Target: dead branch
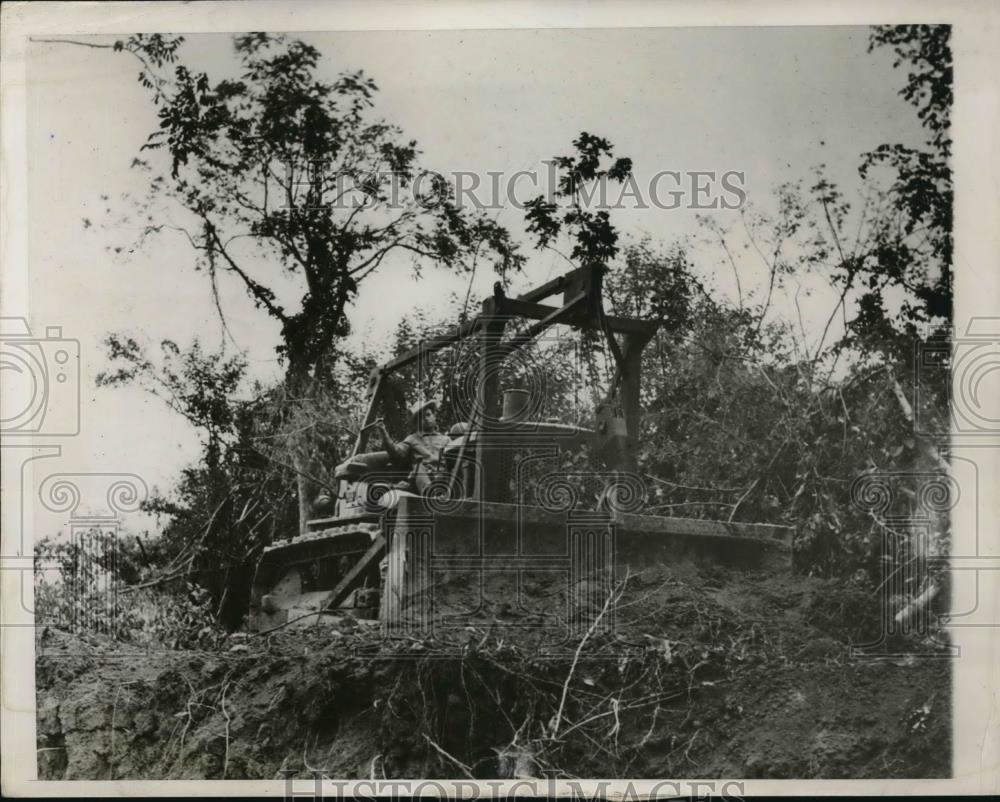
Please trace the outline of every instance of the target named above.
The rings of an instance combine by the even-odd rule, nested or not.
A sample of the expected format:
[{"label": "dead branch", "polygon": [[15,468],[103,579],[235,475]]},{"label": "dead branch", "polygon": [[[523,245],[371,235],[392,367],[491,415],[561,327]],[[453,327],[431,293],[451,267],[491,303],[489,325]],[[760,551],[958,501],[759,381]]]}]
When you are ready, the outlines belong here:
[{"label": "dead branch", "polygon": [[629,576],[627,572],[625,579],[617,587],[613,588],[600,612],[596,617],[578,645],[563,687],[559,706],[552,725],[549,738],[554,741],[557,737],[570,684],[583,648],[608,610],[611,604],[626,586]]},{"label": "dead branch", "polygon": [[740,497],[733,506],[728,519],[727,522],[732,522],[740,507],[758,485],[761,480],[761,477],[757,477],[753,482]]},{"label": "dead branch", "polygon": [[438,752],[442,756],[449,760],[462,770],[466,777],[473,780],[476,779],[468,766],[456,758],[441,747],[427,735],[423,734],[423,739]]},{"label": "dead branch", "polygon": [[227,681],[223,686],[220,698],[221,711],[225,719],[225,749],[223,770],[222,775],[222,779],[226,778],[229,757],[230,735],[230,730],[231,718],[225,706],[225,696],[229,686]]},{"label": "dead branch", "polygon": [[690,486],[668,481],[645,472],[643,475],[652,480],[665,486],[686,490],[712,492],[739,492],[744,488],[734,487],[708,487]]}]

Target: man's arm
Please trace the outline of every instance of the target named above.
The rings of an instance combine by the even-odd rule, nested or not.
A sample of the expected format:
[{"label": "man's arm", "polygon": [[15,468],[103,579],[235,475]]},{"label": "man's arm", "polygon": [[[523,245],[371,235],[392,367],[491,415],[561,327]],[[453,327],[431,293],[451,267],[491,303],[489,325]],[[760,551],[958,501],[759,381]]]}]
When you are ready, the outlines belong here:
[{"label": "man's arm", "polygon": [[404,441],[400,443],[393,441],[381,419],[378,423],[378,427],[384,449],[388,452],[389,456],[395,461],[408,464],[410,456],[410,445]]}]

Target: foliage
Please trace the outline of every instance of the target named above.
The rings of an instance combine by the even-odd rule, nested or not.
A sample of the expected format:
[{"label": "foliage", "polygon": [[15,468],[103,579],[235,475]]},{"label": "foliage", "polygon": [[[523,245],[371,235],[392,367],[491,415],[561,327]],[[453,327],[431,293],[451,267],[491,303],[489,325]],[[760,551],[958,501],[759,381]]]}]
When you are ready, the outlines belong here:
[{"label": "foliage", "polygon": [[[338,361],[338,342],[350,329],[345,311],[358,294],[360,284],[388,258],[409,257],[418,273],[423,261],[460,269],[472,254],[492,251],[497,272],[518,269],[523,261],[506,231],[484,216],[474,216],[456,204],[451,188],[441,176],[419,169],[417,142],[405,139],[399,128],[371,115],[378,86],[361,71],[343,71],[331,83],[320,80],[320,51],[302,41],[260,32],[232,38],[242,77],[216,81],[179,63],[169,75],[149,69],[175,60],[176,41],[165,54],[162,40],[130,39],[126,48],[145,63],[139,79],[152,90],[160,125],[142,149],[166,152],[170,170],[152,177],[141,212],[149,221],[143,235],[157,234],[166,229],[179,229],[197,254],[197,268],[208,273],[217,303],[217,272],[227,272],[241,283],[255,305],[280,325],[279,357],[285,361],[288,396],[297,400],[310,399],[331,382]],[[292,454],[299,477],[297,492],[301,527],[308,513],[308,498],[316,489],[303,478],[313,471],[295,425],[288,425]],[[172,200],[189,214],[182,226],[165,225],[156,203]],[[148,161],[135,160],[139,169],[152,170]],[[298,296],[295,306],[283,299]]]},{"label": "foliage", "polygon": [[[562,172],[557,186],[551,193],[554,199],[538,196],[525,204],[528,232],[536,235],[538,248],[548,247],[564,229],[574,242],[570,257],[585,264],[606,262],[616,255],[618,234],[610,222],[610,216],[607,210],[592,211],[588,208],[595,192],[604,203],[607,180],[624,181],[631,178],[631,160],[627,158],[614,158],[611,142],[583,131],[573,144],[576,149],[576,155],[556,157],[553,162]],[[564,205],[560,206],[556,200],[562,200]],[[610,160],[608,167],[602,165]]]},{"label": "foliage", "polygon": [[[404,139],[399,128],[371,117],[377,85],[362,72],[343,72],[330,84],[318,79],[320,52],[305,42],[259,33],[233,37],[234,48],[243,72],[241,80],[224,79],[213,84],[208,76],[177,65],[166,89],[156,95],[160,125],[143,147],[153,150],[165,149],[170,158],[169,180],[151,181],[151,196],[164,194],[180,202],[193,216],[197,230],[188,233],[202,269],[230,271],[241,280],[255,304],[280,322],[283,333],[279,350],[293,369],[325,373],[333,344],[347,332],[346,305],[356,296],[360,282],[394,252],[458,267],[466,253],[484,243],[495,252],[499,272],[521,264],[505,231],[483,218],[472,218],[456,206],[446,182],[419,169],[416,142]],[[288,309],[278,298],[278,266],[304,280],[299,309]],[[268,279],[254,279],[251,265],[259,259],[270,262]],[[254,252],[236,250],[240,239],[250,239]]]},{"label": "foliage", "polygon": [[865,336],[870,330],[884,337],[889,331],[879,322],[886,317],[883,293],[888,286],[903,286],[911,296],[903,308],[910,334],[915,323],[940,324],[950,322],[952,306],[953,188],[951,167],[950,111],[953,98],[953,71],[950,44],[951,26],[943,25],[876,26],[871,34],[870,47],[892,47],[897,56],[894,66],[906,65],[909,74],[900,95],[914,106],[930,137],[924,149],[886,143],[865,156],[859,171],[866,178],[879,166],[887,167],[893,175],[888,192],[896,219],[881,221],[872,249],[873,267],[868,276],[868,288],[860,303],[862,311],[851,330],[868,347],[874,338]]},{"label": "foliage", "polygon": [[96,385],[112,387],[136,384],[164,401],[170,409],[182,415],[196,428],[205,431],[210,450],[209,459],[217,459],[219,443],[233,433],[235,410],[232,399],[243,381],[247,365],[243,355],[226,356],[224,352],[207,353],[197,338],[185,352],[172,340],[163,340],[160,345],[162,359],[155,365],[141,344],[132,337],[120,334],[111,334],[105,340],[110,366],[97,375]]},{"label": "foliage", "polygon": [[837,378],[832,378],[826,365],[790,344],[783,326],[762,322],[762,310],[739,309],[714,299],[695,276],[682,251],[659,252],[646,242],[626,248],[624,262],[608,275],[607,285],[613,313],[656,316],[657,296],[647,290],[650,283],[673,287],[671,316],[644,351],[642,392],[643,430],[639,445],[639,466],[653,493],[650,511],[658,514],[791,525],[798,531],[796,557],[801,569],[826,575],[849,575],[861,568],[876,578],[881,570],[881,524],[852,502],[851,481],[870,471],[911,473],[926,460],[911,423],[901,411],[891,367],[853,360]]},{"label": "foliage", "polygon": [[125,629],[117,618],[112,594],[120,576],[116,564],[115,533],[98,528],[78,536],[69,541],[44,538],[35,544],[35,589],[34,600],[36,621],[41,624],[54,625],[79,632],[90,631],[119,637]]},{"label": "foliage", "polygon": [[[219,627],[215,612],[216,606],[208,590],[194,582],[186,581],[169,590],[158,590],[146,593],[142,606],[150,611],[148,619],[135,616],[137,626],[131,633],[131,638],[136,641],[159,644],[167,648],[177,649],[212,648],[218,645],[225,636],[225,631]],[[127,602],[133,604],[140,600],[130,597]]]},{"label": "foliage", "polygon": [[[948,370],[921,373],[919,394],[908,395],[903,387],[916,387],[916,356],[951,319],[951,239],[948,116],[951,94],[951,61],[947,27],[875,28],[871,46],[891,45],[912,69],[902,94],[915,105],[931,135],[926,150],[912,156],[898,146],[880,148],[862,158],[861,175],[871,177],[874,164],[890,169],[888,188],[869,182],[858,209],[820,171],[813,186],[782,186],[776,218],[742,211],[738,234],[768,271],[761,293],[743,293],[732,244],[737,234],[708,221],[705,228],[737,275],[738,305],[716,298],[695,274],[680,248],[662,252],[645,242],[626,248],[624,261],[606,280],[615,313],[660,316],[652,287],[661,287],[674,304],[661,317],[666,322],[644,354],[644,408],[648,411],[639,463],[655,480],[660,510],[664,513],[791,524],[799,531],[797,558],[804,569],[851,577],[860,567],[878,582],[885,522],[856,506],[849,492],[852,480],[867,473],[902,474],[901,498],[916,498],[920,474],[944,469],[946,446],[916,431],[913,408],[919,405],[926,431],[948,430]],[[817,343],[806,342],[803,331],[770,313],[773,294],[794,276],[798,282],[811,275],[829,283],[837,299]],[[935,542],[947,543],[948,521],[933,515]],[[924,513],[913,503],[893,513],[907,516]],[[843,320],[843,334],[831,338],[837,316]]]},{"label": "foliage", "polygon": [[[156,555],[162,583],[182,577],[194,577],[211,593],[217,614],[231,627],[239,624],[253,564],[264,545],[295,530],[295,476],[282,428],[287,420],[298,426],[307,426],[301,403],[289,414],[283,385],[267,391],[260,387],[244,388],[245,361],[242,356],[226,356],[222,351],[208,352],[196,341],[185,351],[169,340],[161,345],[162,358],[154,360],[136,340],[115,335],[108,338],[109,353],[115,358],[97,380],[108,387],[131,382],[164,399],[170,408],[182,415],[204,435],[202,458],[184,471],[170,494],[154,493],[143,508],[164,521]],[[317,425],[321,433],[310,440],[315,449],[327,448],[340,434],[335,428],[338,417],[315,412],[328,426]]]},{"label": "foliage", "polygon": [[[71,631],[78,635],[109,637],[121,642],[177,649],[213,646],[222,635],[209,591],[194,582],[182,580],[155,589],[143,582],[158,566],[150,563],[147,549],[138,538],[130,539],[113,530],[95,528],[68,541],[44,538],[35,545],[35,616],[38,624]],[[150,550],[161,548],[161,544],[150,544]]]}]

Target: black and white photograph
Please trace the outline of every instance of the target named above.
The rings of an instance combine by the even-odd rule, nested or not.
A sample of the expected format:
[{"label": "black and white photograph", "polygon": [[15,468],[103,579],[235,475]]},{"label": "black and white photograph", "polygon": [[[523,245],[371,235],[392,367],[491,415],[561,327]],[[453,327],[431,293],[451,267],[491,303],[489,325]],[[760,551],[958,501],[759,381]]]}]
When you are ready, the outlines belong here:
[{"label": "black and white photograph", "polygon": [[996,723],[996,483],[1000,382],[997,6],[972,2],[812,11],[633,3],[621,18],[586,4],[509,5],[510,19],[462,5],[305,3],[62,3],[4,7],[2,401],[4,794],[122,793],[411,796],[726,797],[836,788],[851,794],[997,792]]}]

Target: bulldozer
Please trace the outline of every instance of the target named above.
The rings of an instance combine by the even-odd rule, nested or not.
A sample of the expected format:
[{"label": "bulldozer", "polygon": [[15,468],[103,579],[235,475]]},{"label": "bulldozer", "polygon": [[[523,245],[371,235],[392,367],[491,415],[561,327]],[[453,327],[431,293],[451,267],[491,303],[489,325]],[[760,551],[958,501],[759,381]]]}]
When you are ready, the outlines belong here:
[{"label": "bulldozer", "polygon": [[[643,514],[648,495],[635,456],[641,421],[640,386],[643,348],[655,337],[658,322],[606,314],[602,290],[606,267],[596,264],[575,269],[515,298],[507,298],[499,284],[474,317],[375,368],[371,373],[366,413],[349,457],[334,469],[335,492],[323,514],[308,522],[306,531],[264,549],[252,583],[249,625],[256,632],[346,618],[382,627],[385,634],[445,640],[476,622],[507,622],[557,641],[593,628],[622,573],[691,561],[790,570],[792,530],[788,527]],[[588,333],[606,343],[614,368],[608,393],[594,411],[592,428],[561,423],[544,416],[544,394],[531,387],[501,385],[513,374],[523,386],[525,371],[507,371],[545,331],[557,325]],[[405,485],[409,466],[397,464],[386,450],[373,450],[373,430],[384,420],[399,430],[399,372],[421,365],[448,349],[458,355],[449,364],[452,412],[458,419],[442,452],[443,473],[421,492]]]}]

